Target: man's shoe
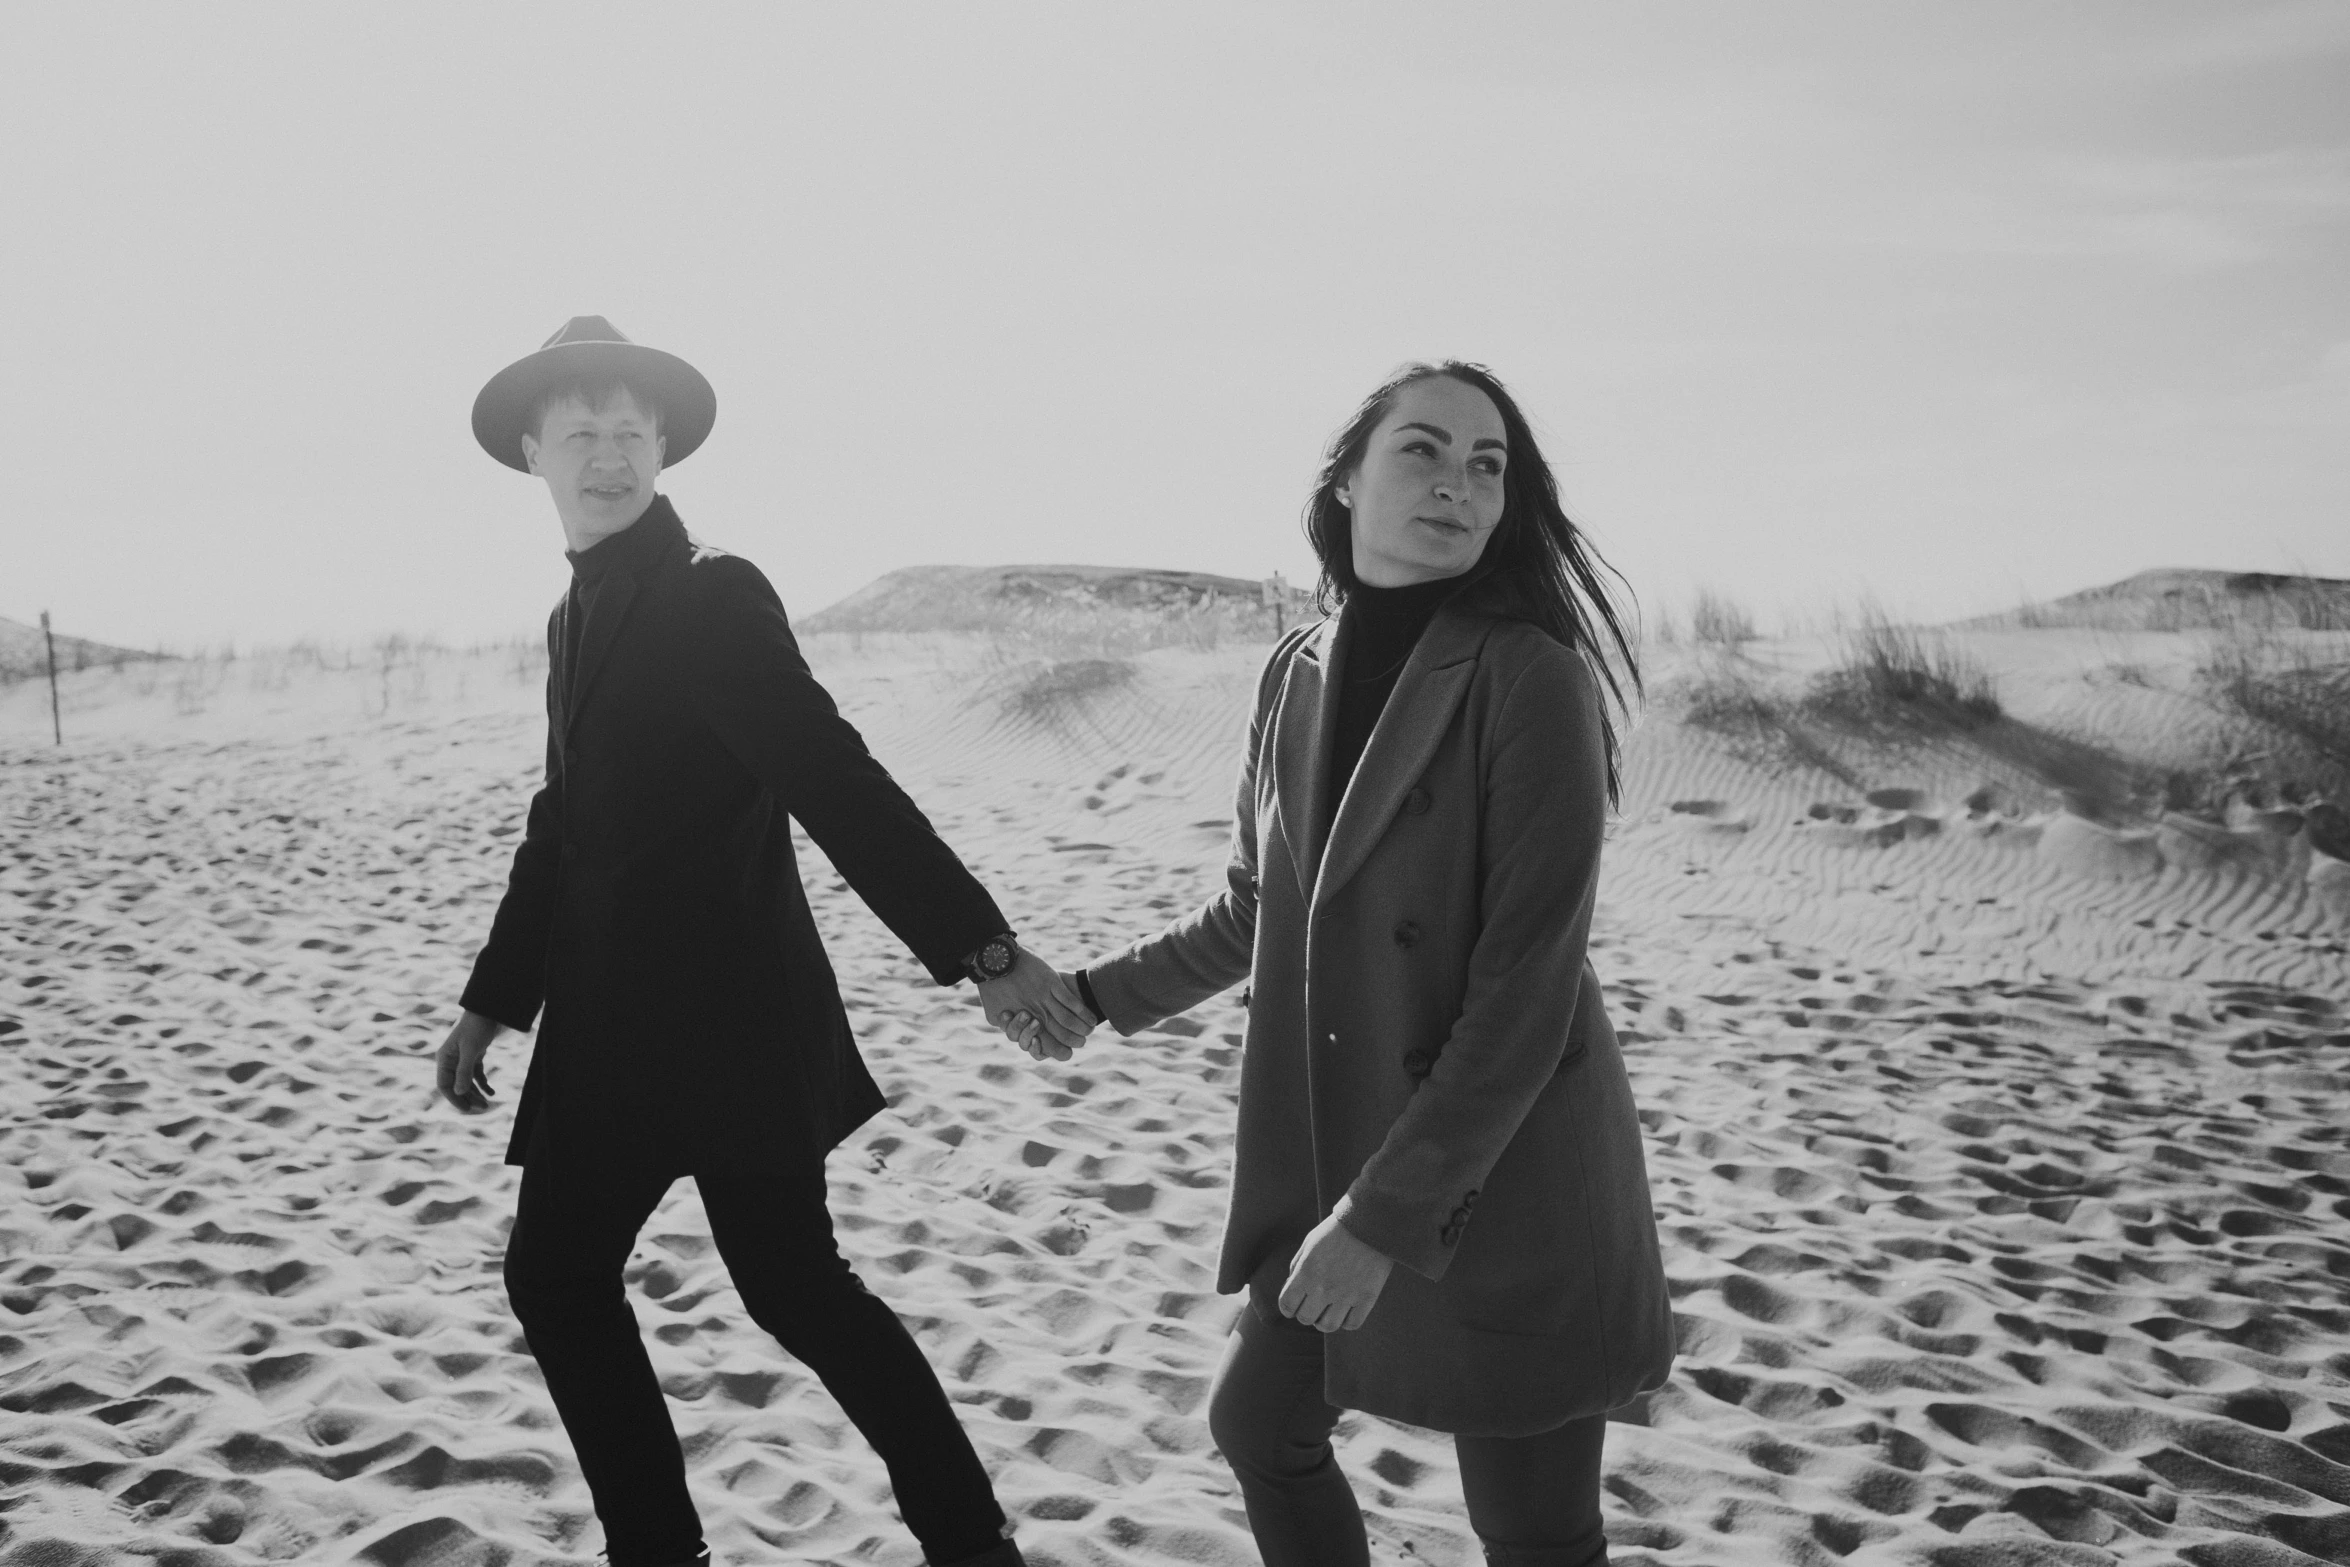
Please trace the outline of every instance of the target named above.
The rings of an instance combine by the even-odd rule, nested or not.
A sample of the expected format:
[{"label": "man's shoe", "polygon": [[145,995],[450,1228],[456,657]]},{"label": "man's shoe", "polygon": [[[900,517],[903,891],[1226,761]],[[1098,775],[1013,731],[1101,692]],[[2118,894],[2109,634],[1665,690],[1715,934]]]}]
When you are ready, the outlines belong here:
[{"label": "man's shoe", "polygon": [[938,1567],[1026,1567],[1025,1559],[1014,1541],[1006,1539],[978,1554],[946,1564],[938,1564]]}]

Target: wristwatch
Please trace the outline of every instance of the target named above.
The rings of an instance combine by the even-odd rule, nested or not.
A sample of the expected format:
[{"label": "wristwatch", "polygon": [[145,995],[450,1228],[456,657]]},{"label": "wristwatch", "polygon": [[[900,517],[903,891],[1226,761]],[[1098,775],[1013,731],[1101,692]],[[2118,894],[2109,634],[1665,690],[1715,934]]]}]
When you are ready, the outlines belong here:
[{"label": "wristwatch", "polygon": [[1019,950],[1013,933],[1006,931],[991,938],[962,960],[963,971],[976,983],[984,983],[1001,978],[1012,971]]}]

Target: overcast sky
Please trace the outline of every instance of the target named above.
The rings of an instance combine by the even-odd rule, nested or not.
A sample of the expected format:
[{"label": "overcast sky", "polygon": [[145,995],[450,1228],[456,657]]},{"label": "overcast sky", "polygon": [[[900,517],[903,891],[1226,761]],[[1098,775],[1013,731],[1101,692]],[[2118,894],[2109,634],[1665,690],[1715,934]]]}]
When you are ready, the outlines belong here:
[{"label": "overcast sky", "polygon": [[427,631],[457,641],[536,630],[566,577],[546,492],[476,449],[466,419],[479,384],[580,312],[695,361],[720,393],[712,440],[663,481],[692,530],[761,564],[800,614],[904,564],[1075,561],[1311,576],[1297,512],[1324,439],[1366,389],[1404,358],[1457,355],[1490,363],[1534,414],[1574,513],[1646,600],[1680,607],[1700,583],[1736,592],[1769,619],[1869,593],[1922,618],[1984,611],[2170,564],[2350,575],[2350,4],[1493,4],[487,6],[444,7],[42,5],[11,13],[0,121],[0,404],[9,462],[0,510],[0,615],[139,646]]}]

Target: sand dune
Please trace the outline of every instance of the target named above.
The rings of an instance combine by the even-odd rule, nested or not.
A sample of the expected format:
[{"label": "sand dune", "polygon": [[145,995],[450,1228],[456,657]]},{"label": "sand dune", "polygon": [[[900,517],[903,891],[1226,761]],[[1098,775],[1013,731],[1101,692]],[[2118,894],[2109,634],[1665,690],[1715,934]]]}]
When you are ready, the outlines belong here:
[{"label": "sand dune", "polygon": [[[1270,625],[1273,611],[1260,603],[1260,582],[1193,571],[1077,565],[988,566],[915,566],[888,573],[844,599],[798,621],[803,633],[996,630],[1025,613],[1115,615],[1122,611],[1149,611],[1165,617],[1221,604]],[[1292,589],[1283,606],[1293,619],[1303,597]]]},{"label": "sand dune", "polygon": [[2304,575],[2169,568],[2156,568],[2107,584],[1965,623],[1973,626],[2090,627],[2123,630],[2172,630],[2254,623],[2310,628],[2350,626],[2350,581]]},{"label": "sand dune", "polygon": [[[1641,1099],[1684,1356],[1670,1386],[1610,1432],[1607,1509],[1618,1562],[2266,1567],[2350,1557],[2350,1032],[2344,863],[2255,821],[2118,826],[2039,807],[1922,755],[1912,774],[1860,780],[1762,766],[1659,711],[1633,742],[1594,945]],[[391,668],[231,667],[198,690],[92,670],[70,688],[64,753],[14,692],[0,702],[0,1567],[128,1562],[580,1563],[599,1542],[582,1485],[496,1281],[513,1189],[499,1116],[467,1121],[434,1105],[428,1059],[495,898],[541,742],[533,666],[507,653],[419,655]],[[1067,1067],[1035,1067],[939,991],[814,857],[810,888],[890,1110],[831,1162],[842,1244],[939,1365],[1036,1561],[1061,1565],[1253,1562],[1232,1479],[1209,1444],[1201,1403],[1235,1301],[1212,1294],[1241,1021],[1230,996],[1133,1043],[1101,1036]],[[1214,886],[1224,853],[1234,744],[1261,648],[1163,649],[1078,679],[956,637],[813,638],[812,655],[875,744],[1047,955],[1086,956],[1154,925]],[[878,1466],[817,1384],[744,1319],[687,1183],[654,1216],[629,1273],[721,1560],[914,1564]],[[1382,1562],[1475,1562],[1446,1438],[1356,1416],[1340,1432]],[[518,1040],[494,1059],[510,1096],[524,1064]]]}]

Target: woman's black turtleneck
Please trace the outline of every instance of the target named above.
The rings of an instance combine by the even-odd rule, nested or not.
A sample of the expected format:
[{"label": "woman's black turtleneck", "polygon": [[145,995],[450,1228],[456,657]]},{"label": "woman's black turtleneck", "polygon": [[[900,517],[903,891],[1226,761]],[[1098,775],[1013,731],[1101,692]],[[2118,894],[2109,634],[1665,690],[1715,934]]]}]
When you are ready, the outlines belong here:
[{"label": "woman's black turtleneck", "polygon": [[1443,600],[1460,584],[1453,577],[1399,587],[1383,588],[1359,583],[1350,590],[1340,615],[1348,633],[1347,649],[1339,675],[1337,735],[1325,802],[1326,821],[1334,819],[1340,801],[1406,661]]}]

